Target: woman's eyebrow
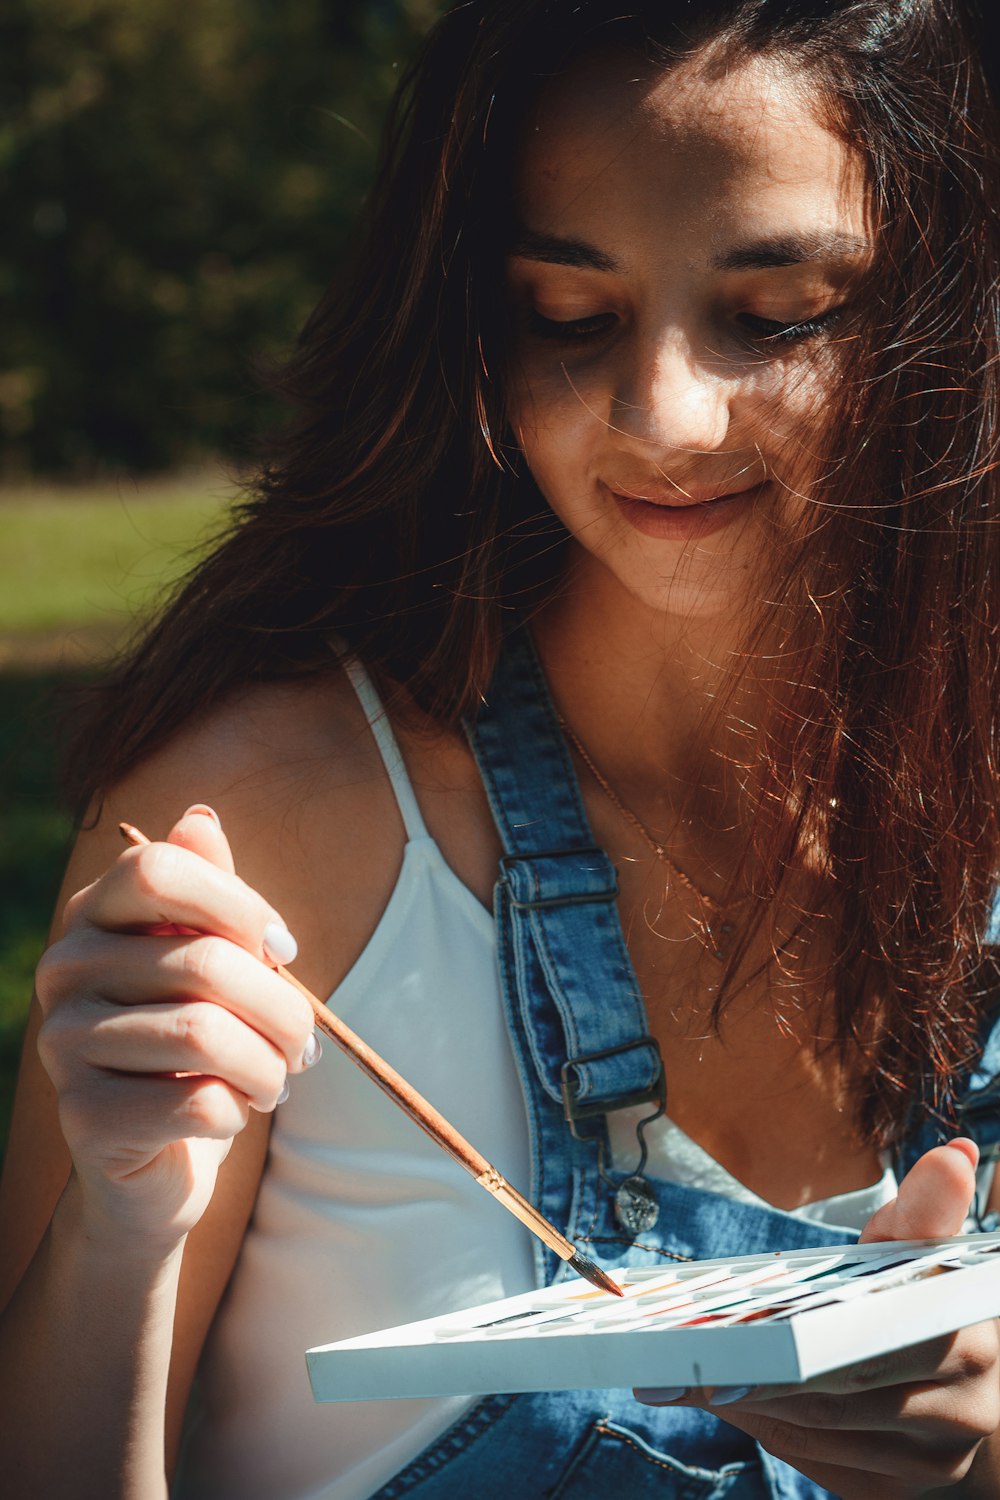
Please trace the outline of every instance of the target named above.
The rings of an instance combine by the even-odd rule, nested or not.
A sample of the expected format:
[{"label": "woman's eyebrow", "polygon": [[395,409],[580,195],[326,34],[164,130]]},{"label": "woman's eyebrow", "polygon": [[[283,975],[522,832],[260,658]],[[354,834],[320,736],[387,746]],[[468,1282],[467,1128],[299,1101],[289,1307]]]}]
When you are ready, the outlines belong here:
[{"label": "woman's eyebrow", "polygon": [[835,231],[825,231],[817,233],[775,236],[736,246],[713,257],[711,263],[713,269],[726,271],[730,270],[765,269],[859,257],[871,249],[870,243],[861,236]]},{"label": "woman's eyebrow", "polygon": [[525,229],[519,228],[508,251],[509,255],[547,263],[614,273],[620,270],[619,264],[611,257],[586,242]]},{"label": "woman's eyebrow", "polygon": [[[712,257],[711,265],[714,270],[766,269],[860,257],[872,248],[864,237],[838,231],[823,231],[815,233],[774,236],[735,246]],[[508,251],[509,255],[541,262],[618,274],[622,267],[614,258],[585,241],[519,228]]]}]

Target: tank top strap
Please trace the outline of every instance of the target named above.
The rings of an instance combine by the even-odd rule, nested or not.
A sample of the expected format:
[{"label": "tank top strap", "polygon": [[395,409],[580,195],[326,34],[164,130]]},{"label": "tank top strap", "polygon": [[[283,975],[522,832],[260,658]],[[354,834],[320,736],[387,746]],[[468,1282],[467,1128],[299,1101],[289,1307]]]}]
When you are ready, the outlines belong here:
[{"label": "tank top strap", "polygon": [[371,679],[361,662],[351,654],[346,644],[339,640],[332,643],[364,712],[393,790],[404,825],[408,842],[429,836],[405,764],[399,745],[381,700]]}]

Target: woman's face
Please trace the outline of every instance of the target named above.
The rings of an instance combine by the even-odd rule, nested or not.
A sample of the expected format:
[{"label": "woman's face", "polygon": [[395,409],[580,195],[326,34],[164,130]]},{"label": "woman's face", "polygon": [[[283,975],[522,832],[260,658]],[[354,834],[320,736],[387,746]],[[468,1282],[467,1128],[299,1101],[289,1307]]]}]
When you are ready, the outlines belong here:
[{"label": "woman's face", "polygon": [[610,583],[649,608],[687,616],[732,614],[765,593],[776,541],[801,522],[819,474],[835,396],[849,357],[844,312],[870,256],[862,163],[824,123],[805,78],[758,59],[710,77],[696,58],[661,74],[624,52],[582,63],[548,89],[524,135],[516,183],[517,224],[507,267],[514,325],[510,412],[524,455],[543,494],[574,538],[576,558],[592,582]]}]

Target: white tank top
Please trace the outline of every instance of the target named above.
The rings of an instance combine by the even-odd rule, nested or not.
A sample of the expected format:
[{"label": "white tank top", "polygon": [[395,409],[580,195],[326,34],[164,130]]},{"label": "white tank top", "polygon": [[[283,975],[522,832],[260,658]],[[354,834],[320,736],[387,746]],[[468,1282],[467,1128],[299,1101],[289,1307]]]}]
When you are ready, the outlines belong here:
[{"label": "white tank top", "polygon": [[[177,1495],[190,1500],[364,1500],[463,1413],[471,1403],[457,1399],[315,1405],[303,1355],[308,1347],[530,1289],[535,1280],[527,1232],[327,1041],[316,1067],[290,1081],[290,1098],[277,1109],[257,1202],[232,1279],[206,1344]],[[426,829],[391,728],[365,675],[348,665],[397,796],[408,839],[398,881],[372,938],[328,1004],[442,1112],[515,1185],[528,1188],[529,1150],[526,1116],[499,995],[493,918],[449,867]]]},{"label": "white tank top", "polygon": [[[290,1082],[290,1097],[276,1110],[267,1160],[254,1212],[233,1275],[205,1346],[188,1423],[175,1500],[366,1500],[469,1408],[465,1398],[319,1405],[313,1402],[304,1362],[306,1348],[520,1292],[534,1285],[528,1233],[328,1042],[318,1065]],[[328,1004],[424,1094],[516,1187],[529,1188],[529,1139],[522,1095],[502,1010],[493,918],[448,866],[425,826],[396,741],[369,679],[357,665],[344,662],[368,719],[398,800],[408,839],[396,887],[368,945]],[[651,1171],[662,1177],[761,1202],[670,1122],[662,1119],[647,1131]],[[891,1171],[872,1187],[799,1209],[800,1216],[855,1229],[896,1190]],[[616,1164],[635,1165],[634,1123],[623,1113],[611,1120]]]}]

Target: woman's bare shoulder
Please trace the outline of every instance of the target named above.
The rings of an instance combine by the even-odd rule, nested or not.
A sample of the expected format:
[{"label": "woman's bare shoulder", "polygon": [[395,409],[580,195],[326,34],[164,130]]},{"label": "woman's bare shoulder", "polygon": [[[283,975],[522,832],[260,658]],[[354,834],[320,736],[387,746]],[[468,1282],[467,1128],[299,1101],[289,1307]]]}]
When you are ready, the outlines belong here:
[{"label": "woman's bare shoulder", "polygon": [[392,889],[401,860],[405,835],[374,739],[353,689],[340,669],[298,680],[261,683],[246,687],[181,729],[106,794],[75,850],[68,877],[70,891],[97,877],[121,848],[118,823],[137,824],[150,839],[162,839],[187,807],[204,802],[218,813],[232,848],[238,874],[276,906],[299,941],[301,979],[319,992],[329,993],[366,942]]},{"label": "woman's bare shoulder", "polygon": [[109,803],[141,789],[152,810],[163,801],[163,815],[173,819],[177,793],[198,787],[226,806],[232,819],[257,821],[268,816],[267,806],[283,806],[318,778],[363,796],[365,785],[378,780],[378,757],[357,697],[341,670],[320,675],[248,685],[228,695],[221,703],[185,724],[137,766],[110,794]]}]

